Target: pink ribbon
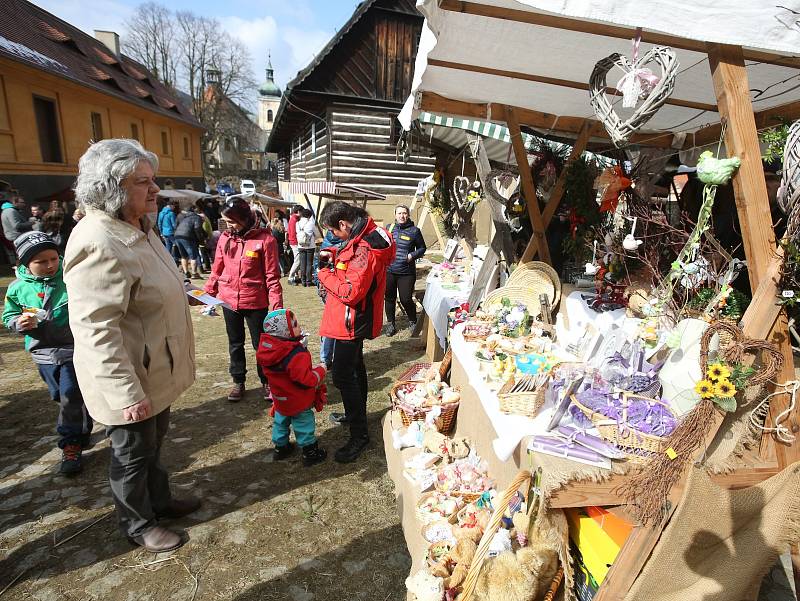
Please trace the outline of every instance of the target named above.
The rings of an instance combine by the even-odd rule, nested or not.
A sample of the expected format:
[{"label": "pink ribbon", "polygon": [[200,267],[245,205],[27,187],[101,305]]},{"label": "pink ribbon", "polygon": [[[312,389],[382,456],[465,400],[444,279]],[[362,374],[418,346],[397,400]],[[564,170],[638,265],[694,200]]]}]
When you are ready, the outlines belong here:
[{"label": "pink ribbon", "polygon": [[626,73],[618,82],[616,86],[617,90],[623,94],[623,107],[630,108],[634,107],[639,99],[643,99],[647,97],[659,82],[661,78],[655,74],[648,68],[637,68],[641,38],[642,28],[637,28],[635,38],[632,39],[633,46],[632,55],[632,70]]}]

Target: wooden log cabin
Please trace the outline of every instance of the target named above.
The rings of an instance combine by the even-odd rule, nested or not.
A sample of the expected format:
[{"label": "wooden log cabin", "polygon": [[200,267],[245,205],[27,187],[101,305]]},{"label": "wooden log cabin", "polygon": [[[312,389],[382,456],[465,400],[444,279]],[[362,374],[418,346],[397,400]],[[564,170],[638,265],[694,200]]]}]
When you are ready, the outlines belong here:
[{"label": "wooden log cabin", "polygon": [[266,150],[278,154],[278,180],[284,182],[327,181],[385,195],[413,195],[419,181],[432,173],[435,163],[432,149],[418,144],[407,162],[397,159],[395,147],[401,129],[396,117],[410,92],[415,58],[423,21],[412,0],[363,0],[348,21],[312,62],[288,84],[279,108]]}]

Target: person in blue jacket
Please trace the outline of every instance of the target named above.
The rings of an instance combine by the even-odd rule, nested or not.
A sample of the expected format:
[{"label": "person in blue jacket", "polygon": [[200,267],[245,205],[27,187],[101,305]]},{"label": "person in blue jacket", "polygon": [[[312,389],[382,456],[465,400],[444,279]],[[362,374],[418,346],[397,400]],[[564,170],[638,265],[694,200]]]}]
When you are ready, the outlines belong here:
[{"label": "person in blue jacket", "polygon": [[385,311],[387,319],[386,336],[392,336],[396,334],[395,315],[397,296],[409,320],[409,328],[413,331],[416,325],[416,307],[413,297],[416,280],[416,261],[424,255],[427,249],[420,229],[416,227],[410,217],[409,208],[405,205],[398,205],[395,209],[395,222],[388,228],[394,239],[396,247],[395,259],[389,267],[387,273],[385,297]]},{"label": "person in blue jacket", "polygon": [[177,223],[177,214],[179,210],[179,203],[175,200],[171,200],[160,210],[157,220],[157,228],[163,239],[166,249],[170,255],[175,256],[173,251],[175,244],[175,240],[174,236]]}]

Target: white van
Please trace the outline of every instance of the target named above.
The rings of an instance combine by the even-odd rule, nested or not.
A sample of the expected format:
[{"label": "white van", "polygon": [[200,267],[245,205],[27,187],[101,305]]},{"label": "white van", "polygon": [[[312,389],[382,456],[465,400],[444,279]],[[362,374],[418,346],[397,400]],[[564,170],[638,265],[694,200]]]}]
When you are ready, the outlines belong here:
[{"label": "white van", "polygon": [[240,184],[241,194],[246,195],[252,194],[256,192],[256,186],[252,180],[243,179]]}]

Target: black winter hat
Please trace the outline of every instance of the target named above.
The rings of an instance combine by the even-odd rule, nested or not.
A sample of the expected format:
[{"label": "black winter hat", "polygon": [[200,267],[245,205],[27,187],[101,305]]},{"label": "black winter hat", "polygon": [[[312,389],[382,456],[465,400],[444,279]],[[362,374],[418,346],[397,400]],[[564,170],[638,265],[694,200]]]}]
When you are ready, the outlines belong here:
[{"label": "black winter hat", "polygon": [[30,261],[39,253],[46,250],[54,250],[58,253],[58,248],[56,244],[48,234],[38,231],[31,231],[22,234],[14,240],[14,246],[19,262],[27,267]]}]

